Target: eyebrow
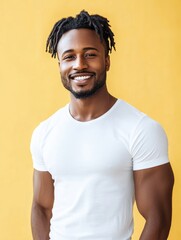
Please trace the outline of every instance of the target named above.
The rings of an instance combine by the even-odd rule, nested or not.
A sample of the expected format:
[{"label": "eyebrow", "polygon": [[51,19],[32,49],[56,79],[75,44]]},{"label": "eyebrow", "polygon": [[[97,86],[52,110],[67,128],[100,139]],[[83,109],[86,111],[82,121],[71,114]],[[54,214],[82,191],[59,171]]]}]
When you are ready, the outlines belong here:
[{"label": "eyebrow", "polygon": [[[91,47],[87,47],[82,49],[85,51],[90,50],[94,50],[98,52],[99,50],[97,48]],[[69,49],[65,51],[62,53],[62,56],[67,53],[70,53],[74,51],[74,49]]]}]

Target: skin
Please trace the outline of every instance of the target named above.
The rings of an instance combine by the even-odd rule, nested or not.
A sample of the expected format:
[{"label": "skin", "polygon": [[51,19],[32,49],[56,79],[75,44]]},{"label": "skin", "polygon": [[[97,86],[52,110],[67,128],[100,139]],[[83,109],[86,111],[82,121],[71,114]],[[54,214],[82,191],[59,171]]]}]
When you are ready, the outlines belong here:
[{"label": "skin", "polygon": [[50,173],[46,172],[42,172],[40,171],[34,170],[33,179],[33,199],[31,215],[31,223],[33,239],[36,240],[49,240],[50,224],[50,220],[52,216],[52,210],[54,198],[54,192],[53,181],[51,176]]},{"label": "skin", "polygon": [[[108,71],[110,66],[110,60],[108,55],[106,55],[105,45],[100,40],[98,36],[94,31],[86,29],[76,29],[67,32],[63,35],[58,44],[58,52],[59,66],[62,82],[65,88],[71,89],[75,92],[88,92],[93,89],[95,85],[101,82],[105,82],[106,83],[91,96],[86,98],[81,99],[77,98],[71,92],[70,112],[72,116],[76,119],[80,121],[88,121],[98,117],[105,113],[115,103],[116,99],[109,94],[107,90],[106,81],[106,71]],[[73,76],[83,76],[87,74],[91,76],[87,81],[78,82],[73,79]]]},{"label": "skin", "polygon": [[147,169],[143,170],[134,171],[135,195],[137,206],[139,211],[141,215],[145,218],[146,222],[140,238],[140,240],[166,240],[168,236],[171,224],[172,206],[172,191],[174,182],[174,178],[173,173],[171,167],[169,163],[160,166]]},{"label": "skin", "polygon": [[[106,82],[106,73],[109,69],[110,65],[110,61],[109,57],[106,53],[105,44],[101,42],[99,38],[94,31],[86,29],[78,29],[69,31],[63,35],[58,44],[57,50],[59,62],[59,68],[63,86],[70,91],[70,113],[77,121],[89,121],[100,116],[110,109],[114,104],[117,99],[110,95],[107,89]],[[174,181],[173,172],[169,163],[156,167],[132,172],[134,176],[136,202],[140,213],[146,220],[145,225],[139,240],[166,240],[168,236],[171,223],[172,197],[172,190]],[[34,192],[32,208],[32,231],[34,240],[49,240],[50,222],[54,198],[54,187],[52,178],[50,173],[34,170]],[[97,88],[100,84],[102,86]]]}]

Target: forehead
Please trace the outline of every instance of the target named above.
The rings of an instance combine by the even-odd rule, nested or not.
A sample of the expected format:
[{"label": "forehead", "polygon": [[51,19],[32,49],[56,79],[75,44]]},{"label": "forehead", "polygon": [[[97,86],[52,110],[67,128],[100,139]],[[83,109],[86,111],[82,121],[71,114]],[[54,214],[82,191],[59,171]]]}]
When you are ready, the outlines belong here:
[{"label": "forehead", "polygon": [[73,50],[87,48],[97,48],[98,50],[103,49],[104,51],[104,46],[99,37],[94,30],[86,29],[75,29],[71,30],[67,31],[69,32],[64,33],[58,43],[57,48],[57,52],[60,53],[61,53],[70,49]]}]

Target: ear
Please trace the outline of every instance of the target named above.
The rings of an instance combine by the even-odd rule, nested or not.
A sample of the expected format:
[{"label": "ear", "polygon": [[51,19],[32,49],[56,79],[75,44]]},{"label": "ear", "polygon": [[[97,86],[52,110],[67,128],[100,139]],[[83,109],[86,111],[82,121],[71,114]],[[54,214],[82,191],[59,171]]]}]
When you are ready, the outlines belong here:
[{"label": "ear", "polygon": [[60,61],[59,56],[57,51],[57,55],[58,65],[60,68]]},{"label": "ear", "polygon": [[106,70],[107,71],[109,71],[110,67],[110,57],[111,56],[107,55],[105,60]]}]

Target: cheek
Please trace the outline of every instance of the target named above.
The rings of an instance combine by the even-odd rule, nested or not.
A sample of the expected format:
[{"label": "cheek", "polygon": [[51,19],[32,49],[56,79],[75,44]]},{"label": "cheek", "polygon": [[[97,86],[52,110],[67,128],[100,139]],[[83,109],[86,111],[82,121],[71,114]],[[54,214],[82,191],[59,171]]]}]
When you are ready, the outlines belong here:
[{"label": "cheek", "polygon": [[69,68],[68,64],[60,63],[59,66],[59,70],[62,75],[65,75],[69,73],[70,67]]},{"label": "cheek", "polygon": [[105,61],[101,60],[103,61],[98,61],[93,63],[90,65],[89,66],[96,71],[99,72],[105,71],[106,67]]}]

